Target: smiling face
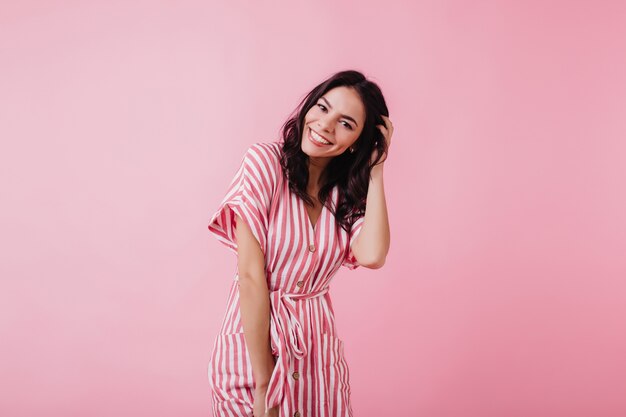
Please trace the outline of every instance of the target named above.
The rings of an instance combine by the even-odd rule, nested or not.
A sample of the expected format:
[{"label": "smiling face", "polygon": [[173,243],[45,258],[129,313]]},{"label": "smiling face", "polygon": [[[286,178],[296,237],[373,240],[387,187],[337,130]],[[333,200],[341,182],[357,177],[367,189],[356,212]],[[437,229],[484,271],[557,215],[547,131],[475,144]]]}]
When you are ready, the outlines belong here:
[{"label": "smiling face", "polygon": [[365,120],[365,108],[357,92],[352,88],[341,86],[332,89],[322,95],[306,114],[304,120],[304,126],[301,144],[302,151],[308,155],[311,161],[320,165],[324,165],[334,157],[343,153],[354,143],[361,134]]}]

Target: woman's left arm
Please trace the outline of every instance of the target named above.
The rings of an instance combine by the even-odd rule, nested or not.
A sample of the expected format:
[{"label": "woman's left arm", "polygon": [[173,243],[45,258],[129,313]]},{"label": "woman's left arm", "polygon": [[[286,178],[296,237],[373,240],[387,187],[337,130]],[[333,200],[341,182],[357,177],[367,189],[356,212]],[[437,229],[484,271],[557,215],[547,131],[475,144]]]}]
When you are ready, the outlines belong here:
[{"label": "woman's left arm", "polygon": [[[359,233],[352,246],[352,251],[359,264],[367,268],[376,269],[380,268],[384,265],[390,244],[390,232],[384,188],[383,173],[386,156],[383,161],[373,167],[371,173],[366,202],[366,207],[363,222]],[[393,127],[390,120],[386,117],[382,116],[385,122],[386,126],[378,125],[383,134],[387,143],[387,149],[389,149]]]}]

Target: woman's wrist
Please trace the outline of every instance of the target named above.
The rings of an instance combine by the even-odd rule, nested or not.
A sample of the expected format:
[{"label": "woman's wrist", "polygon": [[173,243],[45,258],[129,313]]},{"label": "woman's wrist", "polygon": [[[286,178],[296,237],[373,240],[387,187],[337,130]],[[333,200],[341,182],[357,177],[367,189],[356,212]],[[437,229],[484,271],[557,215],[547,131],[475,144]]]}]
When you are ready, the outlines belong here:
[{"label": "woman's wrist", "polygon": [[259,390],[267,390],[271,376],[274,370],[275,366],[275,362],[274,358],[271,353],[263,369],[262,376],[255,378],[255,388]]},{"label": "woman's wrist", "polygon": [[256,383],[255,381],[255,389],[257,392],[266,391],[267,391],[269,385],[269,381],[263,381],[260,383]]},{"label": "woman's wrist", "polygon": [[371,170],[370,179],[375,180],[383,177],[383,174],[384,162],[374,166]]}]

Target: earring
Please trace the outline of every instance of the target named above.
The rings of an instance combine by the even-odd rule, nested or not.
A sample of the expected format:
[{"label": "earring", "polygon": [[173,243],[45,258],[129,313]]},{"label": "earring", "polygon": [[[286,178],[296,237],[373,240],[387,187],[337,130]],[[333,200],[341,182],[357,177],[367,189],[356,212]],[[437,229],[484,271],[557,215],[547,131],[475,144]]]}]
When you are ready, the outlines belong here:
[{"label": "earring", "polygon": [[349,149],[350,153],[354,153],[355,149],[351,146],[350,148],[349,146]]}]

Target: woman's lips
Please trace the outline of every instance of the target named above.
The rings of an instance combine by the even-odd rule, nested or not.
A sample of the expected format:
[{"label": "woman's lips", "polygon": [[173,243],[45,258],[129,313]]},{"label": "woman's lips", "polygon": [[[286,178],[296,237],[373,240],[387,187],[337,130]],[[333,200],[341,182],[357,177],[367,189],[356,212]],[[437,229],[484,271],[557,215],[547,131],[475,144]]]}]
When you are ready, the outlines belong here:
[{"label": "woman's lips", "polygon": [[312,129],[308,128],[308,132],[307,136],[310,142],[319,147],[329,146],[333,144],[332,143],[326,144],[321,143],[312,138],[311,134],[311,130]]}]

